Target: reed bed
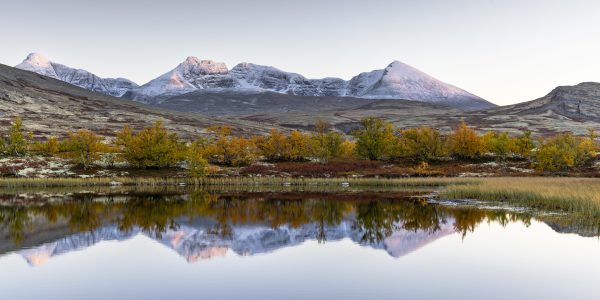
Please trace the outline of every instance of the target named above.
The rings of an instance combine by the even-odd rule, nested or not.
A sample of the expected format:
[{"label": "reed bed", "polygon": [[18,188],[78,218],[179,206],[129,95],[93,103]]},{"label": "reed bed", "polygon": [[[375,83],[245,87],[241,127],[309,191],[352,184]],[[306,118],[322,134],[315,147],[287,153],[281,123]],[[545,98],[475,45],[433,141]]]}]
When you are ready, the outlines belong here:
[{"label": "reed bed", "polygon": [[532,208],[555,210],[578,213],[583,216],[600,217],[600,179],[588,178],[537,178],[533,177],[517,178],[488,178],[475,180],[473,184],[452,185],[443,190],[439,197],[454,199],[477,199],[486,201],[505,202]]},{"label": "reed bed", "polygon": [[215,190],[238,191],[283,191],[287,190],[302,191],[340,191],[345,189],[358,190],[394,191],[400,188],[434,188],[440,190],[440,197],[451,199],[476,199],[495,202],[502,202],[532,208],[573,212],[586,217],[600,217],[600,179],[584,178],[513,177],[507,178],[400,178],[396,179],[376,178],[294,178],[272,177],[211,177],[202,179],[166,177],[118,177],[116,178],[10,178],[0,179],[0,193],[13,193],[17,191],[36,190],[54,188],[84,188],[94,190],[93,187],[114,189],[118,187],[147,190],[167,188],[172,191],[181,191],[181,189],[171,189],[184,186],[203,189],[207,191]]},{"label": "reed bed", "polygon": [[109,186],[121,185],[128,186],[173,186],[180,185],[203,186],[321,186],[342,186],[346,185],[360,187],[424,187],[445,186],[453,184],[466,184],[473,183],[473,180],[457,178],[405,178],[395,179],[373,178],[294,178],[272,177],[214,177],[201,179],[187,178],[132,177],[118,177],[114,178],[10,178],[0,179],[0,188],[33,187],[76,187]]}]

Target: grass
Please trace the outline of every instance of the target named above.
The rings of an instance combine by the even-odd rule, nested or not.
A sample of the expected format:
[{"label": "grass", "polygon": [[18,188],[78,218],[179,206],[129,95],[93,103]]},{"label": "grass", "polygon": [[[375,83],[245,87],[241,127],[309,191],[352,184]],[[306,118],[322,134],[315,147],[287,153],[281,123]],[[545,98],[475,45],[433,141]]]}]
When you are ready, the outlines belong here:
[{"label": "grass", "polygon": [[531,208],[574,212],[586,217],[600,217],[600,179],[584,178],[515,177],[499,178],[401,178],[397,179],[375,178],[288,178],[264,177],[212,177],[199,180],[192,178],[147,177],[95,178],[9,178],[0,179],[0,190],[33,188],[72,187],[110,187],[116,182],[125,187],[173,187],[183,185],[207,189],[252,190],[287,189],[306,190],[337,190],[348,185],[352,188],[375,189],[382,191],[398,188],[423,187],[442,187],[440,197],[451,199],[477,199],[487,201],[508,203]]},{"label": "grass", "polygon": [[439,196],[451,199],[476,199],[497,202],[504,202],[532,208],[565,211],[588,217],[600,217],[600,179],[586,178],[545,178],[537,177],[513,178],[487,178],[474,180],[469,184],[448,186]]},{"label": "grass", "polygon": [[293,178],[271,177],[214,177],[202,179],[187,178],[147,177],[116,177],[114,178],[10,178],[0,179],[0,188],[29,187],[78,187],[101,186],[110,186],[117,182],[121,185],[128,186],[157,186],[180,185],[205,186],[326,186],[340,186],[347,183],[351,186],[378,187],[413,187],[417,186],[424,187],[444,186],[452,184],[466,184],[472,182],[472,180],[455,178],[409,178],[393,179],[371,178]]}]

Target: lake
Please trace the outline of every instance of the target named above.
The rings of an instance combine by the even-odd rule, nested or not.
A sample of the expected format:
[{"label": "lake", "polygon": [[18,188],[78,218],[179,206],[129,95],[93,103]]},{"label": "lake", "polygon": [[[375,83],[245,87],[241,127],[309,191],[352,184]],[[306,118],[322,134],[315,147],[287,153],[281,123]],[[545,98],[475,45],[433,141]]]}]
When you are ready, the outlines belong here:
[{"label": "lake", "polygon": [[429,196],[432,191],[426,188],[386,191],[210,191],[185,189],[151,190],[86,190],[52,189],[8,192],[0,196],[0,286],[3,299],[534,299],[600,299],[596,284],[600,275],[600,243],[596,221],[571,219],[568,215],[506,207],[500,208],[466,202],[433,201]]}]

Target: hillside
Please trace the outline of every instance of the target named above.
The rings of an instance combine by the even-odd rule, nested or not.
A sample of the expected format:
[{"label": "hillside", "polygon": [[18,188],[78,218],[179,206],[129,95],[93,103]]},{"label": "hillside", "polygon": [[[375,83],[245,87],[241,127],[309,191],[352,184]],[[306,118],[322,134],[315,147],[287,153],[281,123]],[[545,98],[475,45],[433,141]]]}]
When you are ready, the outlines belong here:
[{"label": "hillside", "polygon": [[468,121],[483,128],[513,131],[527,129],[540,134],[566,131],[570,131],[583,135],[589,127],[598,129],[600,121],[600,83],[586,82],[571,86],[559,86],[543,97],[530,101],[476,112],[464,116]]},{"label": "hillside", "polygon": [[0,65],[0,124],[7,126],[13,116],[18,115],[22,117],[27,130],[31,131],[36,137],[59,136],[64,135],[69,131],[81,129],[88,129],[106,134],[119,129],[128,124],[135,128],[139,128],[150,125],[156,121],[162,121],[168,129],[190,138],[206,132],[205,128],[212,125],[225,124],[230,124],[239,132],[265,132],[269,130],[268,126],[247,121],[240,121],[236,119],[221,120],[198,114],[171,111],[167,109],[154,107],[90,91],[49,77],[3,65]]},{"label": "hillside", "polygon": [[443,106],[413,101],[399,100],[378,100],[361,106],[335,110],[321,110],[317,112],[307,113],[288,112],[255,114],[244,116],[244,119],[278,125],[293,128],[307,128],[318,119],[325,119],[344,132],[349,132],[358,127],[360,119],[367,116],[376,116],[385,118],[401,128],[424,126],[430,126],[448,132],[462,120],[482,132],[489,130],[507,131],[516,134],[529,130],[537,134],[549,134],[567,131],[571,131],[577,134],[585,134],[588,128],[600,129],[600,83],[587,82],[572,86],[564,86],[558,87],[545,96],[538,99],[513,105],[467,112],[459,109],[454,109]]},{"label": "hillside", "polygon": [[495,105],[481,98],[452,85],[443,82],[413,67],[398,61],[391,62],[385,69],[361,73],[347,81],[339,78],[309,79],[299,74],[283,71],[273,67],[246,63],[241,63],[229,70],[224,63],[207,60],[201,60],[195,57],[189,57],[172,70],[141,86],[126,93],[123,97],[147,103],[157,103],[172,97],[196,91],[201,92],[224,92],[230,95],[239,94],[243,95],[251,91],[255,93],[273,93],[309,97],[348,97],[370,99],[404,99],[444,105],[465,110],[473,110],[494,107]]},{"label": "hillside", "polygon": [[197,90],[197,91],[171,97],[154,104],[157,106],[179,111],[198,112],[213,116],[243,116],[255,114],[288,113],[312,113],[324,111],[336,111],[359,107],[375,101],[376,100],[362,99],[347,97],[321,96],[300,96],[270,92],[261,92],[253,90],[237,91],[234,92],[224,91]]},{"label": "hillside", "polygon": [[492,129],[517,133],[527,130],[540,134],[570,131],[583,135],[589,127],[598,127],[600,120],[600,83],[587,82],[572,86],[558,87],[545,96],[535,100],[518,104],[475,111],[468,111],[439,104],[396,99],[379,100],[362,98],[327,96],[302,96],[246,89],[229,92],[225,90],[197,90],[163,99],[151,106],[86,90],[56,79],[6,66],[0,64],[0,122],[7,126],[13,115],[22,115],[28,130],[39,136],[62,135],[69,131],[85,128],[108,134],[126,124],[139,128],[160,120],[170,129],[184,136],[193,136],[206,133],[205,127],[220,124],[231,124],[238,132],[259,133],[267,132],[274,127],[281,128],[310,129],[319,118],[328,121],[341,131],[348,133],[359,126],[360,119],[369,116],[381,117],[389,120],[399,127],[431,126],[446,131],[451,130],[460,120],[464,120],[481,131]]},{"label": "hillside", "polygon": [[457,87],[439,80],[413,67],[398,61],[393,62],[383,69],[360,73],[349,80],[332,77],[317,79],[309,79],[297,73],[287,72],[273,67],[241,62],[229,70],[224,63],[190,56],[170,71],[163,74],[141,86],[125,78],[101,78],[88,71],[69,67],[49,60],[39,53],[32,53],[20,64],[15,67],[70,83],[77,86],[94,91],[154,105],[171,97],[193,92],[224,92],[230,95],[238,94],[245,95],[250,91],[257,93],[276,93],[284,95],[315,97],[350,97],[368,99],[404,99],[444,105],[465,110],[474,110],[495,107],[494,104]]}]

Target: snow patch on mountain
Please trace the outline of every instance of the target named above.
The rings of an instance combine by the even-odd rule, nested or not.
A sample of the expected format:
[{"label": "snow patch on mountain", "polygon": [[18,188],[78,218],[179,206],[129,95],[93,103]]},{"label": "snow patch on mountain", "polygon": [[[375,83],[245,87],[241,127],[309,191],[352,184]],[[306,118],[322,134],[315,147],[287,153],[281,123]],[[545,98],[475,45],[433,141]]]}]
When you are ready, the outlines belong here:
[{"label": "snow patch on mountain", "polygon": [[124,97],[143,102],[155,102],[153,98],[158,97],[165,98],[165,97],[178,95],[194,91],[200,89],[223,88],[229,88],[239,86],[229,73],[228,69],[224,63],[207,60],[201,60],[196,57],[191,56],[181,63],[174,69],[145,84],[138,88],[132,90]]},{"label": "snow patch on mountain", "polygon": [[52,62],[40,54],[32,53],[20,64],[15,67],[61,80],[86,89],[114,96],[122,97],[145,103],[159,103],[171,97],[201,90],[232,92],[272,92],[303,96],[322,96],[351,97],[375,99],[403,99],[442,104],[461,108],[476,109],[496,106],[457,87],[438,80],[427,74],[399,61],[394,61],[383,70],[377,70],[362,73],[348,80],[333,77],[320,79],[309,79],[299,74],[285,71],[273,67],[247,63],[240,63],[230,70],[224,63],[210,60],[203,60],[190,56],[172,70],[140,86],[126,79],[101,78],[85,70],[76,69]]},{"label": "snow patch on mountain", "polygon": [[225,64],[206,60],[200,60],[194,57],[188,57],[185,61],[171,71],[128,93],[125,97],[142,102],[159,102],[170,97],[200,90],[223,91],[230,92],[243,91],[272,92],[303,96],[320,96],[353,97],[375,99],[400,99],[421,101],[468,108],[482,108],[495,106],[494,105],[474,95],[454,86],[440,81],[406,64],[396,61],[392,63],[385,69],[362,73],[347,81],[340,78],[309,79],[297,73],[283,71],[274,67],[260,65],[249,63],[241,63],[228,70]]},{"label": "snow patch on mountain", "polygon": [[64,65],[52,62],[42,55],[38,53],[30,53],[23,62],[14,67],[33,72],[59,80],[63,81],[82,88],[101,93],[117,97],[123,96],[128,91],[139,86],[135,83],[125,78],[101,78],[85,70],[71,68]]},{"label": "snow patch on mountain", "polygon": [[361,96],[366,98],[389,99],[395,99],[400,98],[404,99],[434,102],[439,102],[465,99],[482,100],[482,99],[459,88],[449,84],[442,82],[423,72],[413,67],[398,61],[394,61],[385,69],[378,80],[374,82],[370,88],[363,92]]},{"label": "snow patch on mountain", "polygon": [[33,72],[56,79],[59,79],[50,61],[44,56],[38,53],[30,53],[24,61],[16,66],[14,67],[21,69]]}]

